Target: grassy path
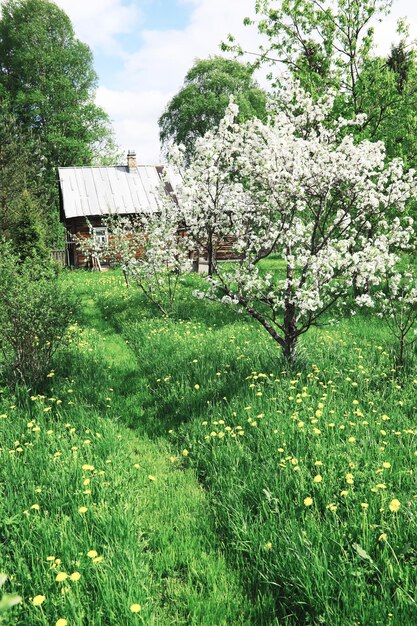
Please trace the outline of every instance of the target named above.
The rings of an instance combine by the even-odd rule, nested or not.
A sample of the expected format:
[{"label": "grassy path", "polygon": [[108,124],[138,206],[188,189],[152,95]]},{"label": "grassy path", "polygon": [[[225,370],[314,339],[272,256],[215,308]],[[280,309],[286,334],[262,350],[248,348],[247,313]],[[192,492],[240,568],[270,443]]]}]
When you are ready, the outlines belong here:
[{"label": "grassy path", "polygon": [[[139,437],[131,430],[121,427],[121,432],[127,440],[134,465],[139,463],[138,474],[150,484],[138,496],[138,514],[142,533],[146,538],[148,549],[148,566],[158,602],[166,615],[162,623],[208,625],[244,624],[245,602],[236,574],[229,566],[220,552],[217,538],[212,527],[208,501],[192,470],[187,468],[186,456],[174,457],[164,437],[154,441],[145,435]],[[104,318],[94,301],[90,299],[83,310],[92,328],[100,333],[104,341],[103,349],[107,356],[112,385],[113,409],[121,414],[128,400],[128,411],[132,411],[131,400],[136,386],[140,387],[141,382],[135,355],[126,342]],[[130,397],[126,393],[126,381],[132,384]],[[140,407],[136,407],[136,413],[141,412]]]},{"label": "grassy path", "polygon": [[130,418],[141,416],[140,395],[143,391],[135,356],[124,340],[104,318],[93,297],[81,288],[78,294],[82,302],[83,318],[74,335],[73,346],[59,363],[48,394],[17,398],[0,393],[0,490],[0,570],[8,574],[10,587],[24,598],[22,604],[7,614],[5,624],[15,625],[122,626],[130,624],[224,626],[250,624],[250,608],[237,575],[222,555],[205,494],[198,482],[185,454],[175,455],[164,437],[139,436],[126,426]]}]

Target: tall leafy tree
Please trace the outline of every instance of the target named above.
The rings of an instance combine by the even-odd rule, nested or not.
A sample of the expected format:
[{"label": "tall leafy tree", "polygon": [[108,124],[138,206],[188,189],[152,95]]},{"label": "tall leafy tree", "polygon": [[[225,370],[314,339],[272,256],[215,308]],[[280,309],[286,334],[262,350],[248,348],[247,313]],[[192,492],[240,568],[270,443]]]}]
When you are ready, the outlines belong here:
[{"label": "tall leafy tree", "polygon": [[27,144],[40,146],[45,168],[44,182],[50,197],[50,203],[57,205],[56,177],[55,170],[56,166],[83,165],[88,164],[112,147],[112,135],[106,113],[93,102],[98,79],[93,66],[93,58],[90,49],[76,38],[70,18],[50,0],[5,0],[1,7],[0,32],[0,93],[6,96],[21,132],[25,136]]},{"label": "tall leafy tree", "polygon": [[97,148],[109,135],[108,118],[104,111],[94,104],[94,96],[97,83],[97,76],[94,70],[92,53],[88,47],[76,39],[70,20],[64,12],[49,0],[7,0],[2,6],[2,16],[0,22],[0,85],[8,95],[13,111],[22,127],[29,130],[40,139],[49,162],[54,165],[80,165],[91,162]]},{"label": "tall leafy tree", "polygon": [[196,139],[203,136],[208,131],[217,127],[223,117],[231,95],[233,95],[239,107],[239,122],[255,117],[266,119],[266,94],[257,84],[253,78],[253,66],[217,56],[206,59],[198,59],[186,75],[184,85],[172,99],[159,120],[161,142],[166,147],[172,143],[185,145],[187,157],[191,157]]},{"label": "tall leafy tree", "polygon": [[[260,50],[259,61],[270,61],[273,66],[285,66],[295,75],[305,89],[314,94],[326,92],[331,86],[350,95],[356,111],[357,97],[357,83],[361,70],[369,58],[373,43],[374,32],[373,23],[387,14],[391,8],[392,0],[331,0],[327,2],[323,0],[255,0],[255,9],[258,16],[257,27],[260,34],[267,40]],[[242,48],[235,44],[233,36],[229,36],[229,44],[223,44],[223,48],[233,48],[243,54]],[[279,83],[279,73],[272,71],[275,80]],[[250,26],[255,21],[245,18],[245,23]]]}]

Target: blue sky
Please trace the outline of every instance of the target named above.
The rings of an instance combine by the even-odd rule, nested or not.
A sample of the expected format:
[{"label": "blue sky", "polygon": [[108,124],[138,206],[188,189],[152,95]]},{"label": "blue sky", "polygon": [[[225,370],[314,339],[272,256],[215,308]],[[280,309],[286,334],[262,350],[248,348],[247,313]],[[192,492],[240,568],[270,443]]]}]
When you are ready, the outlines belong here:
[{"label": "blue sky", "polygon": [[[243,27],[242,21],[245,16],[254,14],[255,0],[55,0],[67,13],[71,19],[78,37],[92,48],[99,77],[98,102],[109,114],[113,122],[117,140],[124,152],[131,148],[135,149],[141,163],[157,163],[160,159],[160,153],[157,121],[169,100],[181,87],[185,74],[197,57],[204,58],[219,52],[219,43],[231,31],[248,50],[257,50],[258,38],[254,29]],[[395,38],[395,24],[398,17],[409,16],[412,36],[417,37],[417,4],[408,0],[395,0],[392,14],[376,27],[376,38],[381,52],[388,51],[390,42]]]}]

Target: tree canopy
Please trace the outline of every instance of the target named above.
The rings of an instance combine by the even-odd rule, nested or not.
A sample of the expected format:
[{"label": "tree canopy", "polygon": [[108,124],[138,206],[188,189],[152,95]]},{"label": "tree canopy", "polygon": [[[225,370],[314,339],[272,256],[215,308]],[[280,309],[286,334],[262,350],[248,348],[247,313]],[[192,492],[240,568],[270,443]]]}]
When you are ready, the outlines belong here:
[{"label": "tree canopy", "polygon": [[94,96],[97,83],[97,76],[93,67],[93,58],[90,49],[75,37],[71,22],[67,15],[50,0],[7,0],[2,6],[0,25],[0,89],[9,101],[13,112],[22,128],[29,131],[40,140],[46,158],[51,166],[80,165],[90,163],[96,151],[109,136],[108,118],[104,111],[94,104]]},{"label": "tree canopy", "polygon": [[225,113],[231,94],[239,106],[240,115],[239,122],[255,117],[266,119],[266,94],[257,84],[253,78],[253,69],[251,65],[217,56],[206,59],[198,59],[186,75],[184,85],[172,99],[159,120],[161,142],[165,147],[172,143],[184,145],[189,156],[192,154],[196,139],[203,136],[208,131],[218,126]]},{"label": "tree canopy", "polygon": [[91,50],[76,38],[70,19],[59,7],[49,0],[6,0],[1,6],[0,31],[0,99],[14,119],[14,135],[19,137],[22,152],[31,153],[33,158],[38,160],[32,169],[41,173],[41,186],[45,212],[51,223],[58,224],[58,194],[56,182],[56,167],[62,166],[90,164],[114,149],[112,133],[107,114],[94,101],[97,80]]}]

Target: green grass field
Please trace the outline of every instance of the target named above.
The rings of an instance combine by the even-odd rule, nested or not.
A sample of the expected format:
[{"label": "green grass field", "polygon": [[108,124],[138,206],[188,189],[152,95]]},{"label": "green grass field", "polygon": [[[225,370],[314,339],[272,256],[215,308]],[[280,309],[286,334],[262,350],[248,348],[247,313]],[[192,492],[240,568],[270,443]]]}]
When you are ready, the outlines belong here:
[{"label": "green grass field", "polygon": [[382,322],[359,315],[305,335],[295,369],[288,370],[277,347],[261,327],[230,309],[192,298],[191,292],[201,278],[192,275],[183,282],[176,320],[164,319],[144,302],[135,288],[127,289],[117,271],[100,274],[81,272],[63,274],[62,280],[81,304],[69,347],[57,354],[46,390],[0,390],[0,569],[10,577],[5,586],[23,597],[22,603],[2,616],[6,625],[100,626],[192,624],[205,626],[246,625],[412,626],[417,623],[417,481],[417,358],[410,348],[404,371],[395,369],[394,346]]}]

